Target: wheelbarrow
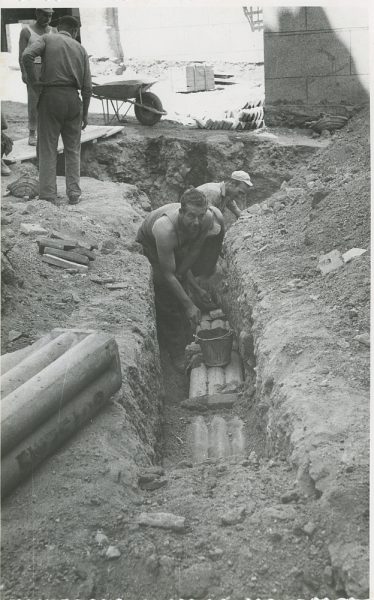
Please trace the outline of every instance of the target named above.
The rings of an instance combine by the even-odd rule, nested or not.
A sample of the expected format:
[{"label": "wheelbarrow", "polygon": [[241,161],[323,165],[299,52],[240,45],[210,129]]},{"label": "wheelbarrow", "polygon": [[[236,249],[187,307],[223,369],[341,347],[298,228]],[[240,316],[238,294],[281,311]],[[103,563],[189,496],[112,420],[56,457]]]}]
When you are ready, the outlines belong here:
[{"label": "wheelbarrow", "polygon": [[[92,96],[101,100],[105,125],[107,125],[116,119],[120,122],[124,122],[126,116],[132,105],[134,106],[135,116],[141,124],[150,126],[154,125],[160,120],[162,115],[168,114],[163,109],[162,104],[158,96],[148,90],[156,81],[146,82],[139,80],[118,80],[120,81],[110,82],[103,84],[97,84],[93,83]],[[120,114],[122,107],[128,103],[127,110],[122,114]],[[114,114],[110,112],[111,108]]]}]

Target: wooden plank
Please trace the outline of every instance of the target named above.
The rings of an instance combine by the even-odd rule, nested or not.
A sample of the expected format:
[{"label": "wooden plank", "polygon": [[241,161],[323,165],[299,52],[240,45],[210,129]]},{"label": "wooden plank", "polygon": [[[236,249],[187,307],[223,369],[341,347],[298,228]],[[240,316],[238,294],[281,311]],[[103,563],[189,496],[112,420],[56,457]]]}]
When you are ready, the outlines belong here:
[{"label": "wooden plank", "polygon": [[76,242],[74,241],[62,239],[43,238],[39,238],[36,240],[39,247],[39,254],[43,254],[45,247],[56,248],[62,250],[70,250],[76,248]]},{"label": "wooden plank", "polygon": [[90,262],[88,257],[78,253],[71,251],[66,251],[56,248],[49,247],[45,247],[45,254],[58,257],[66,260],[75,263],[86,265]]},{"label": "wooden plank", "polygon": [[[81,144],[103,137],[104,138],[117,134],[125,128],[122,126],[105,126],[89,125],[82,131],[81,138]],[[28,146],[28,138],[23,138],[15,141],[14,140],[12,152],[7,156],[7,160],[16,162],[34,159],[36,159],[36,146]],[[61,136],[59,139],[57,151],[59,153],[63,153],[63,144]]]},{"label": "wooden plank", "polygon": [[47,254],[43,254],[42,261],[52,265],[66,269],[74,269],[80,272],[86,273],[88,270],[88,266],[87,266],[69,261],[63,259],[58,257]]}]

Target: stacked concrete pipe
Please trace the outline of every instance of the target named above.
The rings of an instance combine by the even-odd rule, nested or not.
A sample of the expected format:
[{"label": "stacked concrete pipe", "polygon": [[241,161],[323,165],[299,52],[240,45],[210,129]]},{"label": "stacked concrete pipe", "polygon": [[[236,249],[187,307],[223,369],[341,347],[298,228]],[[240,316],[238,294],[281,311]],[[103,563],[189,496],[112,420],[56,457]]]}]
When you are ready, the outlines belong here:
[{"label": "stacked concrete pipe", "polygon": [[1,475],[2,497],[6,496],[48,456],[56,450],[72,435],[97,413],[120,387],[122,382],[120,362],[116,341],[108,335],[91,331],[55,329],[32,345],[20,351],[2,357],[2,374],[0,382],[2,398],[1,407]]},{"label": "stacked concrete pipe", "polygon": [[[190,372],[189,400],[182,404],[193,409],[201,405],[214,412],[226,409],[235,408],[236,401],[238,396],[237,392],[243,382],[242,366],[240,356],[236,350],[232,350],[230,363],[221,367],[207,366],[203,362],[198,366],[193,367]],[[211,418],[200,415],[193,419],[188,432],[189,442],[191,449],[191,456],[194,463],[198,463],[210,458],[216,458],[233,457],[243,455],[246,445],[243,421],[236,415],[223,415],[216,414]],[[220,328],[230,330],[229,323],[224,319],[213,319],[205,315],[202,320],[198,331],[202,330]]]}]

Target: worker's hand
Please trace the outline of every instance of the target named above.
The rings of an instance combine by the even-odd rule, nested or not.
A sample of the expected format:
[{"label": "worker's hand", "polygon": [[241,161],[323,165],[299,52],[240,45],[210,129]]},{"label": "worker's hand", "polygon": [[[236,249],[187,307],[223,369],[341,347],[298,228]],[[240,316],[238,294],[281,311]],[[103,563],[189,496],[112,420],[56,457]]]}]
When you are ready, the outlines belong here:
[{"label": "worker's hand", "polygon": [[86,116],[85,115],[82,119],[82,127],[81,127],[83,131],[85,129],[88,123],[88,117]]},{"label": "worker's hand", "polygon": [[196,305],[192,305],[191,307],[186,310],[186,315],[190,322],[192,328],[195,332],[197,326],[201,320],[201,314],[200,310]]},{"label": "worker's hand", "polygon": [[27,83],[27,77],[25,73],[22,73],[22,79],[23,83],[27,85],[28,81]]},{"label": "worker's hand", "polygon": [[201,288],[197,289],[199,290],[196,290],[198,296],[201,301],[205,304],[210,304],[212,303],[212,299],[209,293],[205,290]]}]

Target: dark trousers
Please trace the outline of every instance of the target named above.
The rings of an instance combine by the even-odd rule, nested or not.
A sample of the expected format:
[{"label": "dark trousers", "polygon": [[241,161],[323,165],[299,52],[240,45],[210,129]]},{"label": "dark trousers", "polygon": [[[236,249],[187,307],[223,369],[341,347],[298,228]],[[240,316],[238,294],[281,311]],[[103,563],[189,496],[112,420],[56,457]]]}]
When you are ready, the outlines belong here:
[{"label": "dark trousers", "polygon": [[54,199],[57,193],[56,180],[57,148],[60,134],[64,143],[66,191],[68,197],[81,194],[80,183],[80,147],[82,116],[82,103],[76,89],[72,87],[48,87],[43,89],[39,99],[38,108],[38,152],[39,168],[40,198],[47,199]]}]

